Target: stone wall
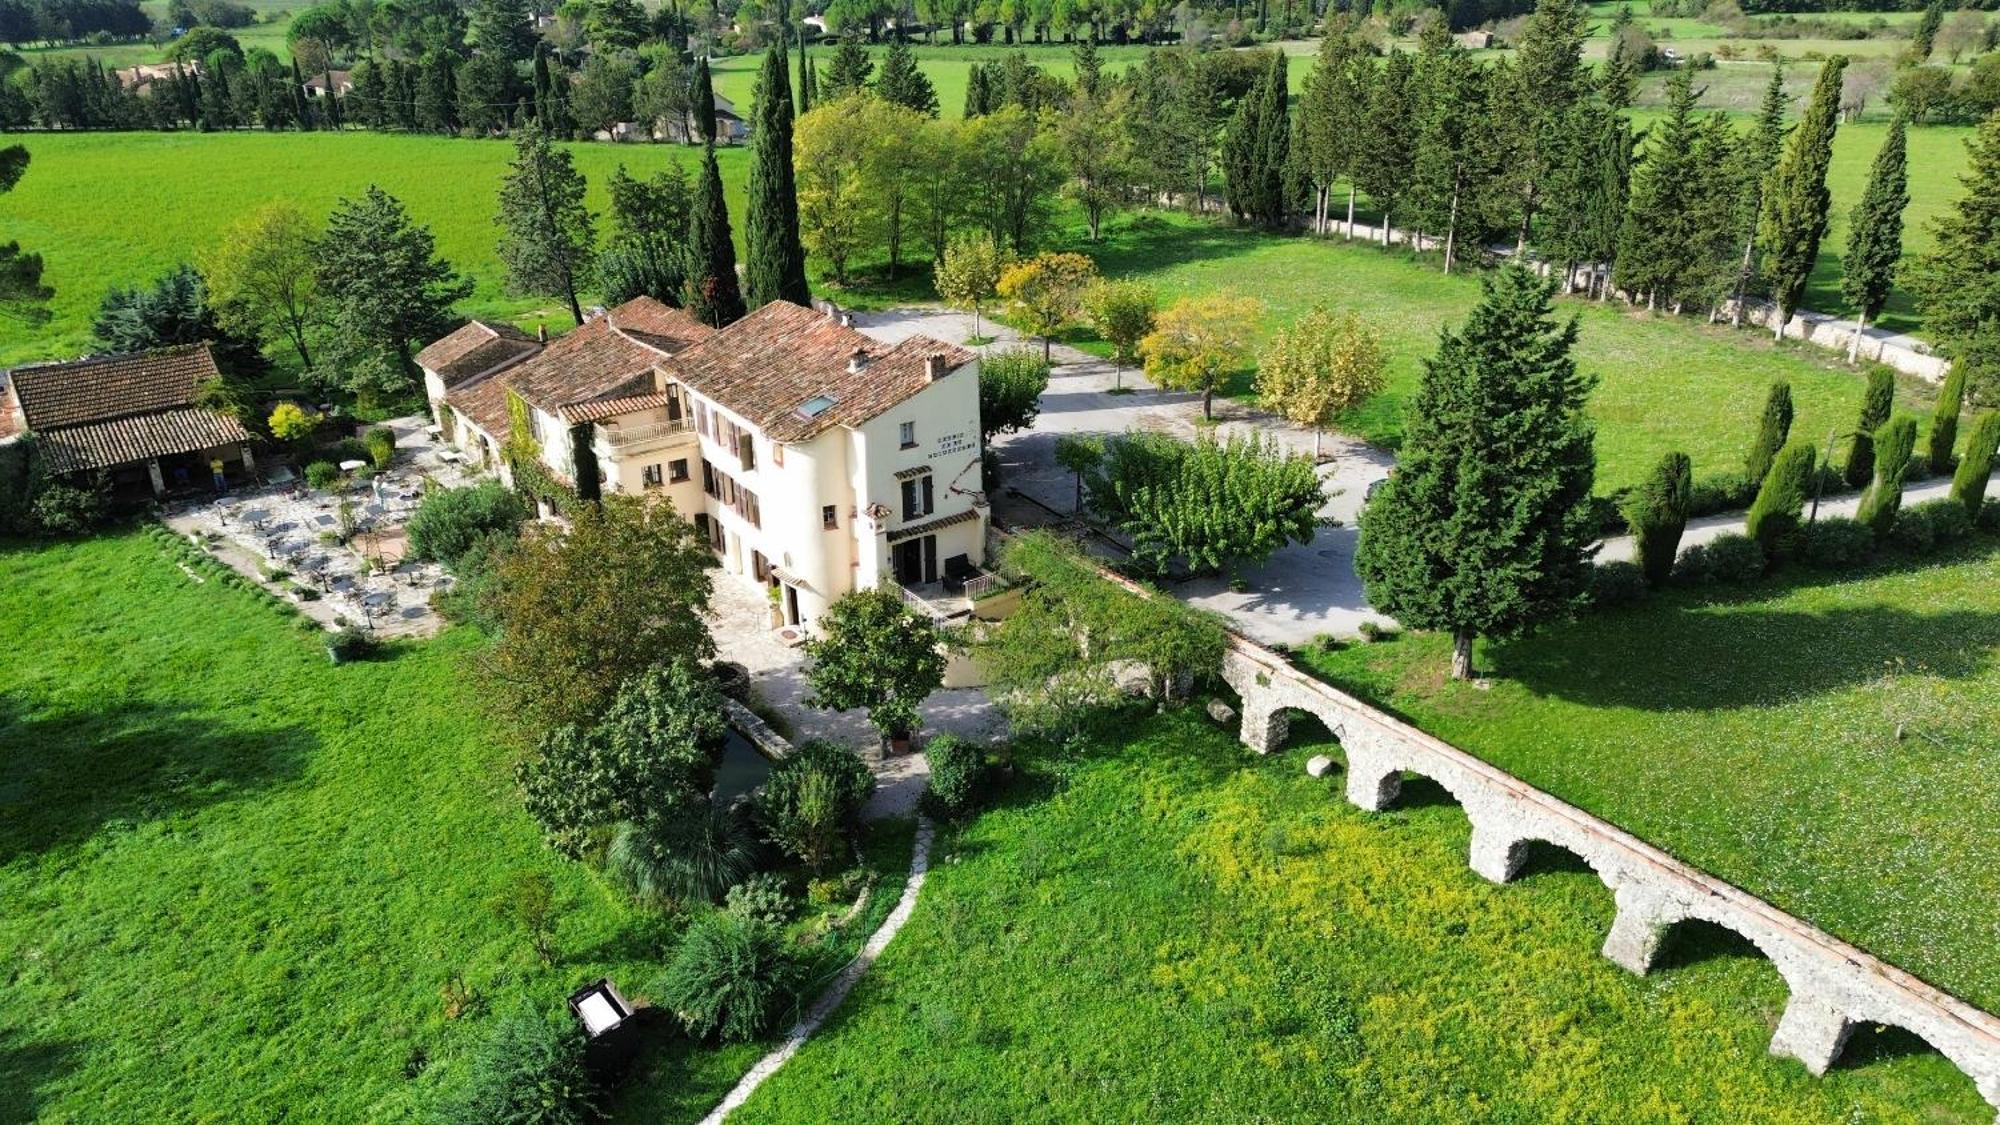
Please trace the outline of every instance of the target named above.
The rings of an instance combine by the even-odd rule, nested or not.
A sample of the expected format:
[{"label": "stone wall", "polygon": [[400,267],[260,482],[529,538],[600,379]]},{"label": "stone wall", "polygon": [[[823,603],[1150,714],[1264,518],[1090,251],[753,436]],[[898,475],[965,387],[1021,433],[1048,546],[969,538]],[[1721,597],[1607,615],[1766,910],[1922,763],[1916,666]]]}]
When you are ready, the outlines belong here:
[{"label": "stone wall", "polygon": [[1692,868],[1620,829],[1294,669],[1275,653],[1238,638],[1225,661],[1223,676],[1241,697],[1241,741],[1262,753],[1276,751],[1285,742],[1288,709],[1309,713],[1326,725],[1346,752],[1346,797],[1364,810],[1381,811],[1395,800],[1405,772],[1422,775],[1442,786],[1462,805],[1472,825],[1470,865],[1479,875],[1502,884],[1518,875],[1531,842],[1544,841],[1580,856],[1615,894],[1616,918],[1602,950],[1605,956],[1635,974],[1649,971],[1668,927],[1691,918],[1713,923],[1744,937],[1774,962],[1791,994],[1770,1046],[1772,1054],[1797,1059],[1817,1076],[1834,1064],[1851,1029],[1867,1022],[1897,1026],[1920,1037],[1973,1078],[1981,1095],[2000,1112],[2000,1020],[1712,876]]}]

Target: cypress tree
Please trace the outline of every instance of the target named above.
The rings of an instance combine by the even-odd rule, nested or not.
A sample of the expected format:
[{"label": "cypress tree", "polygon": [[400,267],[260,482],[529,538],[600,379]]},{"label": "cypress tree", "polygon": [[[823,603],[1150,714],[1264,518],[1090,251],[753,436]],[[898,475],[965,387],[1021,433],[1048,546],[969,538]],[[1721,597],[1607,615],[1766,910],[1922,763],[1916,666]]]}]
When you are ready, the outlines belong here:
[{"label": "cypress tree", "polygon": [[1906,118],[1900,111],[1894,118],[1887,138],[1875,156],[1865,193],[1851,214],[1849,235],[1843,265],[1842,296],[1855,311],[1856,324],[1849,352],[1850,363],[1858,358],[1863,330],[1886,304],[1901,255],[1904,211],[1908,204]]},{"label": "cypress tree", "polygon": [[1987,116],[1967,144],[1968,168],[1958,200],[1934,225],[1934,249],[1914,261],[1905,278],[1906,287],[1918,298],[1927,332],[1935,338],[1940,350],[1963,371],[1967,392],[1973,402],[1986,407],[2000,401],[2000,111]]},{"label": "cypress tree", "polygon": [[1656,586],[1664,585],[1670,578],[1691,509],[1693,486],[1691,460],[1685,453],[1671,452],[1664,455],[1652,473],[1628,499],[1623,512],[1635,541],[1635,554],[1649,584]]},{"label": "cypress tree", "polygon": [[1788,140],[1785,153],[1771,175],[1760,222],[1759,237],[1764,273],[1769,280],[1776,309],[1774,335],[1782,340],[1787,322],[1796,310],[1817,259],[1820,242],[1826,228],[1830,196],[1825,182],[1837,123],[1845,56],[1835,56],[1824,63],[1802,120]]},{"label": "cypress tree", "polygon": [[1817,450],[1811,441],[1787,445],[1777,456],[1749,511],[1746,523],[1746,533],[1762,545],[1768,555],[1772,555],[1797,531],[1815,468]]},{"label": "cypress tree", "polygon": [[1756,235],[1770,176],[1782,154],[1785,133],[1784,116],[1786,106],[1783,63],[1775,63],[1764,93],[1754,128],[1741,149],[1745,175],[1751,186],[1748,212],[1741,224],[1742,254],[1735,291],[1734,324],[1741,328],[1751,284],[1754,279]]},{"label": "cypress tree", "polygon": [[1451,272],[1462,228],[1477,233],[1485,226],[1484,217],[1492,208],[1492,188],[1501,173],[1495,161],[1497,149],[1487,110],[1487,69],[1474,61],[1469,51],[1447,38],[1439,47],[1426,51],[1422,64],[1416,151],[1412,170],[1411,209],[1418,231],[1444,235],[1444,272]]},{"label": "cypress tree", "polygon": [[1962,368],[1954,363],[1948,371],[1941,387],[1934,407],[1927,454],[1927,461],[1932,474],[1942,474],[1951,466],[1964,394],[1965,378]]},{"label": "cypress tree", "polygon": [[687,306],[700,320],[718,329],[741,318],[746,311],[736,272],[736,265],[726,201],[712,142],[704,147],[704,163],[697,178],[688,231]]},{"label": "cypress tree", "polygon": [[1906,416],[1891,418],[1872,435],[1872,443],[1877,455],[1873,482],[1861,501],[1856,520],[1868,527],[1879,538],[1888,535],[1900,506],[1904,479],[1916,439],[1916,421]]},{"label": "cypress tree", "polygon": [[1509,99],[1511,111],[1498,120],[1510,135],[1506,165],[1519,207],[1516,251],[1524,250],[1562,148],[1562,134],[1570,109],[1588,92],[1589,80],[1581,59],[1583,43],[1590,31],[1590,9],[1580,0],[1538,0],[1523,29],[1517,66],[1508,72],[1513,81],[1499,92],[1520,95]]},{"label": "cypress tree", "polygon": [[988,78],[985,67],[975,62],[969,65],[965,101],[962,117],[969,119],[985,115],[990,112],[990,94]]},{"label": "cypress tree", "polygon": [[1788,382],[1776,381],[1770,388],[1757,432],[1745,461],[1745,476],[1751,488],[1761,486],[1777,453],[1786,444],[1794,417],[1794,410]]},{"label": "cypress tree", "polygon": [[1910,61],[1920,65],[1928,60],[1933,50],[1936,36],[1941,27],[1945,12],[1944,0],[1933,0],[1926,7],[1914,30],[1909,56]]},{"label": "cypress tree", "polygon": [[294,118],[302,131],[311,130],[313,126],[310,107],[306,100],[304,82],[300,65],[297,59],[293,58],[291,62],[292,80],[290,99]]},{"label": "cypress tree", "polygon": [[1597,532],[1590,501],[1594,477],[1593,425],[1583,411],[1595,380],[1578,372],[1572,354],[1578,324],[1557,324],[1551,307],[1555,283],[1541,280],[1517,263],[1482,281],[1485,294],[1458,332],[1444,331],[1437,354],[1428,360],[1411,409],[1397,471],[1363,512],[1355,565],[1371,605],[1413,628],[1449,631],[1453,636],[1452,677],[1470,678],[1474,637],[1517,635],[1570,612],[1585,594]]},{"label": "cypress tree", "polygon": [[1996,449],[2000,449],[2000,412],[1986,411],[1976,418],[1969,432],[1965,451],[1952,482],[1951,497],[1965,507],[1969,518],[1978,519],[1995,458]]},{"label": "cypress tree", "polygon": [[747,257],[744,284],[747,307],[757,308],[776,300],[786,300],[803,306],[811,303],[805,269],[805,253],[800,238],[793,158],[793,122],[786,62],[782,48],[774,46],[766,52],[756,113],[757,121],[749,179],[746,224]]},{"label": "cypress tree", "polygon": [[1844,479],[1850,487],[1859,488],[1867,484],[1874,473],[1875,455],[1872,435],[1889,419],[1893,404],[1894,382],[1891,370],[1877,365],[1869,374],[1849,455],[1844,471]]},{"label": "cypress tree", "polygon": [[1674,302],[1693,271],[1692,247],[1697,244],[1697,233],[1691,229],[1697,209],[1695,196],[1702,177],[1695,160],[1701,128],[1694,115],[1697,96],[1687,69],[1674,70],[1667,81],[1667,115],[1634,176],[1615,264],[1614,283],[1636,299],[1643,296],[1650,309]]},{"label": "cypress tree", "polygon": [[1413,62],[1408,54],[1393,49],[1371,86],[1354,175],[1383,216],[1382,246],[1389,247],[1391,229],[1409,189],[1414,153],[1414,131],[1409,126],[1416,113]]},{"label": "cypress tree", "polygon": [[1275,53],[1257,84],[1242,96],[1223,142],[1223,163],[1227,202],[1238,219],[1272,227],[1282,222],[1286,209],[1284,174],[1289,157],[1289,116],[1286,110],[1285,57],[1282,53]]},{"label": "cypress tree", "polygon": [[704,56],[698,61],[691,110],[697,119],[700,136],[705,143],[711,146],[716,142],[717,111],[711,71],[708,58]]}]

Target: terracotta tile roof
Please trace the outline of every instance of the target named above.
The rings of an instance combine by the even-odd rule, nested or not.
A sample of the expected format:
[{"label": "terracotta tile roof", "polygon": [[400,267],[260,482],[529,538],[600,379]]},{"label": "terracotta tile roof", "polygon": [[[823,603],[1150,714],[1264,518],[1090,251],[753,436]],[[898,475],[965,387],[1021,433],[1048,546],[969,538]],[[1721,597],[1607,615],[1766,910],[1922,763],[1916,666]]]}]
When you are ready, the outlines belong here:
[{"label": "terracotta tile roof", "polygon": [[[714,330],[684,312],[649,297],[640,297],[614,308],[544,346],[533,356],[484,378],[469,378],[449,387],[446,400],[491,436],[504,438],[510,425],[505,401],[510,390],[537,407],[573,422],[590,421],[665,404],[651,401],[656,391],[655,368],[667,357],[714,334]],[[448,337],[426,348],[427,353],[453,339]]]},{"label": "terracotta tile roof", "polygon": [[39,449],[52,475],[91,469],[101,469],[167,455],[192,452],[249,441],[251,437],[236,419],[214,411],[193,407],[184,407],[41,431]]},{"label": "terracotta tile roof", "polygon": [[891,544],[934,532],[944,528],[976,520],[979,514],[974,508],[890,531],[887,536],[887,542]]},{"label": "terracotta tile roof", "polygon": [[[947,373],[975,359],[972,351],[918,336],[889,347],[810,309],[784,302],[771,302],[660,365],[672,377],[751,422],[774,441],[803,441],[835,425],[855,426],[887,410],[928,386],[927,359],[940,355]],[[817,397],[831,398],[833,404],[810,416],[800,412],[800,406]],[[859,371],[850,371],[850,360],[858,350],[868,360]]]},{"label": "terracotta tile roof", "polygon": [[61,427],[192,405],[201,384],[219,375],[207,344],[195,344],[153,351],[15,368],[10,377],[28,429],[39,432]]},{"label": "terracotta tile roof", "polygon": [[559,414],[564,420],[572,423],[593,422],[627,413],[663,408],[669,404],[670,396],[664,392],[648,392],[646,393],[596,399],[588,402],[563,407]]},{"label": "terracotta tile roof", "polygon": [[533,354],[540,346],[534,337],[508,324],[487,322],[474,319],[446,336],[427,346],[415,356],[419,365],[438,374],[448,389],[469,378]]}]

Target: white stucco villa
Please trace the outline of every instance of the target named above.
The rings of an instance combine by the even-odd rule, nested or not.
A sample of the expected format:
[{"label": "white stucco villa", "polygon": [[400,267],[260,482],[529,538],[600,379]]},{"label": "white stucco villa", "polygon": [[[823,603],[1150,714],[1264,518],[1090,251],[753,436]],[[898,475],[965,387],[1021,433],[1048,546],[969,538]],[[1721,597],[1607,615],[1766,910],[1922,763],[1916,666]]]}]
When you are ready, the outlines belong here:
[{"label": "white stucco villa", "polygon": [[916,592],[936,589],[971,576],[984,561],[989,509],[982,489],[977,356],[961,347],[918,336],[889,346],[862,334],[831,315],[777,301],[718,331],[652,298],[642,297],[595,316],[561,339],[545,342],[504,325],[473,321],[419,353],[432,413],[447,443],[512,480],[502,454],[517,429],[533,439],[542,468],[582,494],[621,493],[664,496],[708,538],[725,572],[773,590],[785,626],[808,626],[840,595],[890,579]]}]

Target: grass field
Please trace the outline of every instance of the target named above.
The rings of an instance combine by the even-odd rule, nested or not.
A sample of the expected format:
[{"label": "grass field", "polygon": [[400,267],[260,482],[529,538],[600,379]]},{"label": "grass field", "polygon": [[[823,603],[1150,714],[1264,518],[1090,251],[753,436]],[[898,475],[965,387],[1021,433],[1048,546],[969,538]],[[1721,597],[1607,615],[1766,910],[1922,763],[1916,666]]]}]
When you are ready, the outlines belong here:
[{"label": "grass field", "polygon": [[1765,1122],[1984,1122],[1992,1116],[1963,1075],[1901,1034],[1857,1032],[1842,1066],[1821,1080],[1766,1051],[1786,994],[1779,976],[1752,950],[1712,934],[1677,932],[1661,970],[1634,978],[1597,955],[1614,910],[1606,888],[1581,866],[1546,860],[1521,883],[1496,888],[1467,870],[1468,823],[1441,792],[1412,784],[1401,810],[1371,816],[1348,807],[1333,783],[1304,776],[1302,750],[1260,760],[1190,712],[1126,722],[1118,742],[1066,759],[1038,754],[993,810],[940,842],[916,914],[832,1022],[732,1118],[746,1124],[892,1121]]},{"label": "grass field", "polygon": [[[269,50],[285,61],[290,58],[286,35],[292,13],[310,5],[304,0],[240,0],[258,14],[258,20],[248,26],[224,30],[234,37],[245,51],[260,48]],[[46,59],[91,58],[113,68],[164,61],[172,42],[141,42],[49,48],[35,46],[18,52],[31,63]],[[159,25],[165,22],[167,5],[161,0],[146,0],[140,5]]]},{"label": "grass field", "polygon": [[[937,91],[942,115],[954,119],[962,115],[970,66],[996,63],[1016,50],[1024,51],[1029,61],[1065,81],[1074,81],[1072,47],[1058,44],[1012,48],[997,45],[931,46],[917,43],[910,46],[916,60]],[[762,55],[719,58],[711,63],[716,90],[742,107],[749,107]],[[1099,48],[1099,58],[1106,75],[1117,74],[1143,60],[1150,47],[1106,45]],[[808,49],[822,77],[836,49],[832,44],[814,44]],[[1289,76],[1295,89],[1304,73],[1300,59],[1292,62]],[[870,48],[879,75],[880,60],[887,47]],[[796,57],[791,62],[796,72]]]},{"label": "grass field", "polygon": [[2000,739],[2000,553],[1987,535],[1977,545],[1931,565],[1826,580],[1767,581],[1738,594],[1666,593],[1642,608],[1596,613],[1528,640],[1483,644],[1479,659],[1492,684],[1479,689],[1442,680],[1448,647],[1440,637],[1416,636],[1299,658],[1324,678],[1407,716],[1426,729],[1991,1011],[2000,1007],[1995,904],[2000,898],[2000,780],[1991,767]]},{"label": "grass field", "polygon": [[[555,1010],[571,989],[607,973],[633,994],[653,980],[681,923],[633,907],[583,869],[548,852],[513,789],[511,757],[464,686],[464,666],[479,638],[461,630],[366,663],[330,667],[321,645],[259,594],[187,575],[155,537],[134,533],[41,548],[1,546],[0,616],[9,633],[0,657],[0,941],[0,1121],[410,1119],[455,1076],[494,1015],[529,1001]],[[640,1087],[628,1099],[646,1115],[698,1118],[764,1049],[698,1050],[671,1040],[648,1066],[673,1080]],[[523,931],[498,919],[487,903],[520,871],[544,871],[555,883],[558,911],[553,965],[537,960]],[[907,823],[880,837],[871,858],[896,880],[908,866]],[[443,990],[455,981],[471,998],[465,1013],[451,1019]],[[879,902],[849,936],[887,911]],[[824,951],[837,965],[853,941]]]}]

